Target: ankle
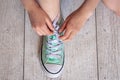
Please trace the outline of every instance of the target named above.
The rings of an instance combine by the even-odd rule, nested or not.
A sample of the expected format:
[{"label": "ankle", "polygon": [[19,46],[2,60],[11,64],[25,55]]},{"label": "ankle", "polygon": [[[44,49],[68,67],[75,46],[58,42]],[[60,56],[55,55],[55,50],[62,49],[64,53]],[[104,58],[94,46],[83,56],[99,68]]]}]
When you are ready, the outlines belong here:
[{"label": "ankle", "polygon": [[54,21],[57,17],[59,20],[60,16],[60,13],[56,13],[54,14],[48,14],[51,20],[52,21]]}]

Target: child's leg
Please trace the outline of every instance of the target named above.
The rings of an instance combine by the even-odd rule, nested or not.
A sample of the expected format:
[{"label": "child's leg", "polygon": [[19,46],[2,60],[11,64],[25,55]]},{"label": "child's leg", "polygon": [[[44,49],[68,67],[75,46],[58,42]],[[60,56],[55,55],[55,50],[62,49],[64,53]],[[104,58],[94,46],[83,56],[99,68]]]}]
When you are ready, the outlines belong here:
[{"label": "child's leg", "polygon": [[103,0],[104,4],[109,8],[115,12],[116,14],[120,16],[120,0]]},{"label": "child's leg", "polygon": [[56,18],[55,17],[59,15],[60,17],[60,1],[58,0],[38,0],[39,3],[42,8],[48,15],[51,19],[52,21]]}]

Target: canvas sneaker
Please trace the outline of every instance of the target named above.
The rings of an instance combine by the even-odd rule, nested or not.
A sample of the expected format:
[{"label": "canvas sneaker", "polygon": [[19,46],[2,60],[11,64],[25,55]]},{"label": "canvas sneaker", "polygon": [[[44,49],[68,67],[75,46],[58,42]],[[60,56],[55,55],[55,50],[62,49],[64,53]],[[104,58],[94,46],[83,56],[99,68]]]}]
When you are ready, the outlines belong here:
[{"label": "canvas sneaker", "polygon": [[58,36],[63,35],[58,32],[58,31],[60,27],[63,22],[63,18],[55,18],[54,22],[53,20],[53,25],[55,30],[53,35],[45,36],[43,37],[43,41],[41,56],[41,61],[45,72],[47,76],[51,78],[55,78],[61,75],[62,70],[63,72],[64,60],[64,56],[65,58],[64,51],[64,46],[63,42],[58,38],[60,37]]}]

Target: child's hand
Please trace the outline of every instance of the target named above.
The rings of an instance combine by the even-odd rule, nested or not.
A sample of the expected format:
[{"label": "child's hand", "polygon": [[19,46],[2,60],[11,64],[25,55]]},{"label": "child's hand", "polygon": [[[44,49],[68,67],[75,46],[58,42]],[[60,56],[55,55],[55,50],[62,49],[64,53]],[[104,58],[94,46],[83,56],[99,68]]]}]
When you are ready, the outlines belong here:
[{"label": "child's hand", "polygon": [[29,16],[31,23],[31,24],[33,28],[40,36],[45,35],[49,35],[53,34],[54,29],[51,21],[47,14],[40,8],[38,8],[31,11],[28,11]]},{"label": "child's hand", "polygon": [[85,23],[87,19],[86,15],[79,13],[77,10],[72,13],[72,14],[68,16],[63,25],[59,31],[60,32],[61,32],[65,31],[64,35],[60,37],[63,41],[68,41],[72,39],[80,30],[81,28]]},{"label": "child's hand", "polygon": [[63,41],[67,41],[72,39],[80,30],[83,25],[84,25],[87,20],[93,13],[93,12],[95,9],[100,0],[85,0],[83,4],[75,11],[70,15],[68,16],[63,25],[59,31],[60,32],[61,32],[65,31],[64,35],[60,37]]}]

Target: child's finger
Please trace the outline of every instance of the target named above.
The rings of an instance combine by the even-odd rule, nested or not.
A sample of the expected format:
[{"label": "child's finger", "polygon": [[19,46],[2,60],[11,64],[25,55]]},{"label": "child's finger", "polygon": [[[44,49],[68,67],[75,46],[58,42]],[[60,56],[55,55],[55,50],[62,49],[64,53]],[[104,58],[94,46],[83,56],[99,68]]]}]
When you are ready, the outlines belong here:
[{"label": "child's finger", "polygon": [[42,29],[45,33],[47,35],[52,35],[54,33],[48,29],[47,24],[46,27],[45,25],[43,29]]},{"label": "child's finger", "polygon": [[44,31],[38,27],[35,28],[38,34],[41,35],[46,35]]},{"label": "child's finger", "polygon": [[64,42],[65,38],[66,40],[68,36],[69,36],[71,32],[71,30],[67,29],[64,34],[64,35],[59,38],[62,39]]},{"label": "child's finger", "polygon": [[67,39],[66,38],[65,42],[68,41],[72,40],[76,33],[77,32],[71,32]]},{"label": "child's finger", "polygon": [[54,28],[52,23],[50,19],[47,19],[46,21],[48,28],[52,31],[54,31]]},{"label": "child's finger", "polygon": [[60,33],[64,31],[66,26],[66,24],[65,22],[59,30]]},{"label": "child's finger", "polygon": [[64,31],[68,22],[69,18],[69,16],[64,22],[62,26],[59,30],[60,33]]},{"label": "child's finger", "polygon": [[64,22],[62,26],[59,30],[60,33],[64,31],[68,22],[70,19],[69,15]]},{"label": "child's finger", "polygon": [[38,31],[34,26],[33,29],[36,33],[37,32],[38,35],[42,36],[42,33]]}]

